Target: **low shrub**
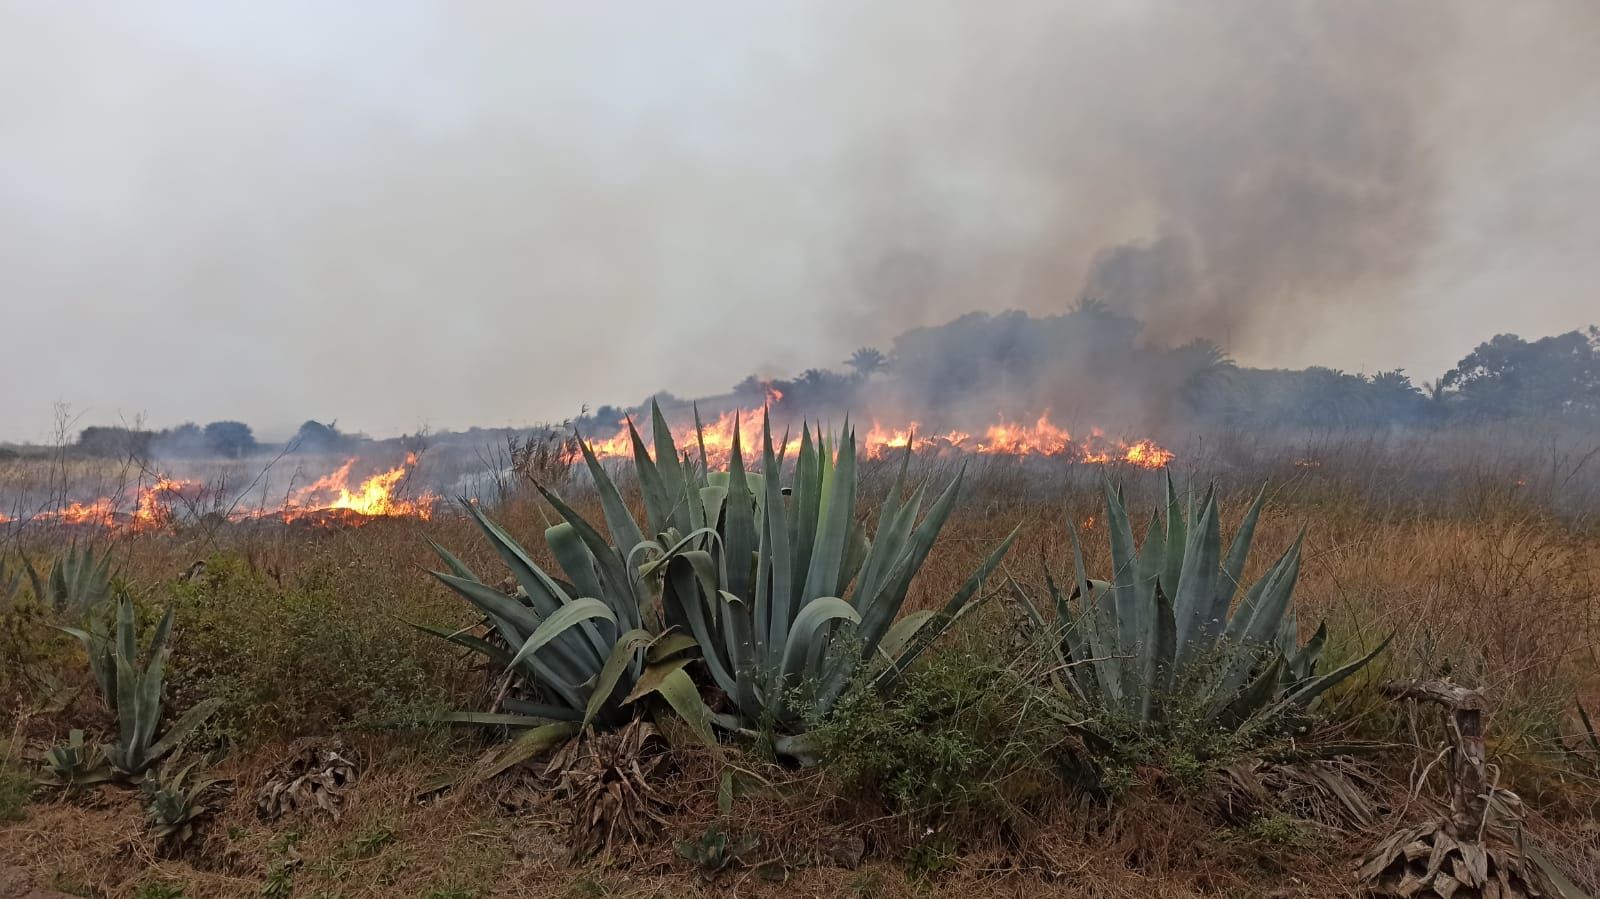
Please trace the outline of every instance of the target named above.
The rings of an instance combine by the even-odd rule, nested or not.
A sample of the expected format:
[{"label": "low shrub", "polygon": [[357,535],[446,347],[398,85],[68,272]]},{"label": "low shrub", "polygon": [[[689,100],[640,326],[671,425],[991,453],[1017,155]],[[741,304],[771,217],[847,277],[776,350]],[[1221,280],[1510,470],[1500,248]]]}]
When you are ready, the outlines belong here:
[{"label": "low shrub", "polygon": [[174,631],[173,685],[179,707],[213,696],[222,702],[214,726],[235,741],[285,740],[353,724],[425,720],[449,704],[452,659],[449,647],[414,631],[394,614],[377,612],[350,584],[342,583],[327,564],[315,563],[281,584],[250,568],[238,557],[221,556],[210,559],[204,576],[175,587],[182,626]]},{"label": "low shrub", "polygon": [[1035,680],[980,649],[966,647],[939,653],[907,674],[903,688],[887,694],[863,685],[846,692],[830,716],[817,724],[814,732],[823,766],[847,788],[874,792],[893,810],[929,821],[967,815],[1013,821],[1017,811],[1058,783],[1062,750],[1071,737],[1066,714],[1055,693],[1040,688]]}]

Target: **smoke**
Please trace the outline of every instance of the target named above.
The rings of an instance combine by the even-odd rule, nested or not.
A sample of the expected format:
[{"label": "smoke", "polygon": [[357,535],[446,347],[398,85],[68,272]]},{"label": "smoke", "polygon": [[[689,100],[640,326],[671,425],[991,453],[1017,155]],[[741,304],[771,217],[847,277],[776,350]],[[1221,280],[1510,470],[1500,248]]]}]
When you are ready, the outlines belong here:
[{"label": "smoke", "polygon": [[1600,99],[1600,14],[1590,0],[1535,0],[1487,17],[1450,0],[1220,0],[1214,3],[1096,2],[696,2],[626,7],[401,0],[368,8],[310,3],[23,4],[0,3],[0,290],[8,313],[0,353],[29,383],[0,399],[7,437],[39,436],[59,399],[103,422],[144,412],[155,426],[237,417],[277,437],[310,418],[377,432],[551,419],[665,388],[683,396],[718,392],[752,371],[775,374],[835,363],[854,348],[978,310],[1058,314],[1086,295],[1145,320],[1151,341],[1211,337],[1247,363],[1441,370],[1488,333],[1565,331],[1591,317],[1600,129],[1591,111]]}]

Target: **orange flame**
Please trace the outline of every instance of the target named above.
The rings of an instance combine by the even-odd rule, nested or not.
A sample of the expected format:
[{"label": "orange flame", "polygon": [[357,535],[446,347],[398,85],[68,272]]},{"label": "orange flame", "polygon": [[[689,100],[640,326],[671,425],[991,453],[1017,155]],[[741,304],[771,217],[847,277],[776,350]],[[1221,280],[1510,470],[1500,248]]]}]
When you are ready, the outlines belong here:
[{"label": "orange flame", "polygon": [[[875,459],[908,447],[917,452],[969,452],[997,456],[1042,456],[1094,464],[1122,463],[1155,470],[1171,463],[1175,455],[1148,438],[1130,442],[1108,440],[1100,428],[1091,428],[1089,438],[1076,442],[1069,431],[1052,423],[1047,412],[1028,425],[1003,420],[987,428],[982,438],[975,441],[971,433],[955,430],[939,433],[922,433],[919,422],[911,421],[903,425],[886,425],[876,419],[859,439],[866,458]],[[725,465],[732,447],[733,430],[737,421],[746,459],[752,458],[751,450],[759,446],[762,409],[723,413],[702,428],[707,460],[713,465]],[[625,427],[613,437],[590,441],[591,448],[600,459],[631,456],[632,444]],[[672,428],[675,443],[682,449],[693,451],[700,440],[692,423]],[[769,401],[775,403],[783,394],[769,386]],[[791,455],[798,447],[799,439],[790,439],[786,452]]]},{"label": "orange flame", "polygon": [[[338,469],[295,491],[280,510],[254,509],[232,511],[231,519],[240,521],[277,517],[286,522],[306,519],[333,512],[335,519],[351,524],[375,517],[402,516],[430,519],[439,497],[427,492],[414,499],[403,499],[396,494],[418,461],[412,452],[400,466],[369,476],[352,489],[349,478],[359,459],[348,458]],[[61,508],[30,516],[29,522],[50,522],[78,526],[98,526],[134,534],[166,528],[178,520],[172,507],[176,500],[196,505],[207,488],[201,482],[158,476],[153,483],[139,485],[130,497],[128,492],[87,502],[74,501]],[[6,516],[0,516],[0,524],[14,520]]]},{"label": "orange flame", "polygon": [[353,491],[348,485],[351,470],[359,460],[353,457],[347,460],[335,471],[298,490],[284,510],[285,520],[296,520],[319,512],[341,511],[364,517],[407,516],[430,519],[437,497],[427,493],[413,501],[395,496],[396,488],[404,481],[418,461],[416,455],[410,452],[402,465],[367,477]]}]

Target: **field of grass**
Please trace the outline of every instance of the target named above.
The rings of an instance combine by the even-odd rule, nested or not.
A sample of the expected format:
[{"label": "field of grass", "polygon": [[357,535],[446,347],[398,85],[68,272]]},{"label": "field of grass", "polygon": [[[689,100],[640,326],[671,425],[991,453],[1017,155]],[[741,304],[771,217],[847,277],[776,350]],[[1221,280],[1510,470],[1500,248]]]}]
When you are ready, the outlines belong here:
[{"label": "field of grass", "polygon": [[[258,522],[116,536],[62,529],[14,532],[6,539],[7,576],[22,555],[43,564],[73,540],[111,553],[115,583],[134,599],[147,634],[165,607],[175,611],[165,702],[175,712],[212,699],[221,707],[190,739],[189,757],[215,754],[216,810],[182,852],[162,852],[146,828],[139,789],[28,790],[40,759],[75,727],[103,736],[117,727],[95,691],[82,648],[23,590],[0,622],[0,703],[6,722],[0,797],[0,864],[23,870],[39,885],[82,896],[199,897],[780,896],[1356,896],[1353,872],[1365,853],[1402,823],[1416,822],[1447,795],[1440,716],[1381,697],[1375,685],[1394,679],[1445,678],[1486,691],[1488,752],[1495,785],[1521,796],[1528,834],[1590,892],[1600,888],[1600,763],[1576,709],[1600,707],[1600,531],[1571,491],[1488,467],[1433,478],[1330,451],[1309,465],[1261,469],[1217,466],[1225,539],[1263,480],[1271,485],[1245,582],[1252,582],[1306,529],[1297,601],[1301,636],[1328,622],[1328,665],[1353,660],[1394,634],[1379,659],[1325,697],[1296,735],[1231,749],[1202,733],[1096,750],[1077,727],[1094,714],[1054,685],[1040,634],[1014,597],[1046,601],[1045,572],[1071,572],[1068,521],[1084,534],[1087,569],[1109,569],[1100,469],[998,462],[977,467],[906,602],[906,612],[939,606],[1013,527],[1021,533],[972,618],[941,641],[893,697],[854,693],[819,730],[823,764],[805,768],[779,763],[759,741],[726,742],[714,753],[660,724],[674,744],[651,758],[640,839],[613,839],[602,853],[574,862],[573,787],[542,761],[483,782],[435,783],[467,772],[503,732],[432,724],[443,711],[487,708],[507,685],[478,658],[411,626],[468,627],[471,609],[426,572],[440,565],[428,541],[450,548],[491,584],[506,572],[472,521],[455,513],[329,528]],[[1255,759],[1336,755],[1372,813],[1363,821],[1273,789],[1266,802],[1238,788],[1231,774]],[[357,771],[337,814],[262,815],[258,794],[300,752],[336,749]],[[540,535],[557,516],[531,489],[513,489],[489,511],[544,564],[553,560]],[[1137,533],[1163,493],[1160,472],[1121,471]],[[859,515],[870,516],[893,474],[888,464],[866,466]],[[576,478],[560,490],[580,511],[600,517],[593,487]],[[912,469],[937,481],[950,462]],[[604,738],[588,747],[599,758],[616,749]]]}]

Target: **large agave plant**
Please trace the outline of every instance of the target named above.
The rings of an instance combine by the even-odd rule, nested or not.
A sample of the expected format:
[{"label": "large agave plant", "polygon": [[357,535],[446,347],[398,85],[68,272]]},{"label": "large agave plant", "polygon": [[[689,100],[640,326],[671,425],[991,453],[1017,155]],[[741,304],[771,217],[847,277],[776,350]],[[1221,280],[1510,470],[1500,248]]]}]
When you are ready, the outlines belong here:
[{"label": "large agave plant", "polygon": [[650,610],[650,591],[638,569],[637,538],[625,552],[613,545],[550,493],[567,520],[548,528],[544,535],[565,576],[548,573],[502,528],[470,502],[462,500],[520,586],[513,596],[482,582],[460,559],[435,543],[434,547],[449,570],[432,573],[480,611],[496,640],[419,624],[421,628],[481,654],[502,669],[515,673],[539,693],[539,702],[512,698],[502,701],[506,712],[465,712],[445,716],[454,722],[533,728],[519,740],[517,759],[546,747],[588,725],[615,726],[630,718],[629,704],[651,693],[662,695],[707,740],[713,739],[694,684],[683,671],[695,642],[687,634],[662,632]]},{"label": "large agave plant", "polygon": [[654,457],[630,422],[628,427],[646,516],[643,525],[628,510],[615,483],[587,445],[582,452],[598,492],[608,538],[553,492],[539,488],[564,520],[545,535],[568,580],[544,573],[502,530],[472,510],[523,587],[526,598],[512,599],[482,584],[454,557],[440,550],[452,572],[437,575],[485,613],[510,650],[462,634],[456,641],[517,666],[558,706],[507,705],[510,709],[555,720],[603,721],[605,711],[656,688],[690,721],[704,720],[706,710],[692,691],[685,696],[684,652],[698,645],[715,686],[728,695],[733,711],[713,717],[724,728],[746,730],[771,723],[780,731],[780,752],[792,749],[808,713],[825,714],[841,693],[865,671],[880,685],[888,685],[967,608],[1012,541],[1009,536],[943,609],[917,613],[895,622],[911,584],[954,504],[962,478],[958,475],[921,517],[925,489],[904,496],[908,453],[870,541],[854,513],[857,495],[855,439],[847,427],[834,448],[804,429],[794,467],[794,487],[781,488],[782,455],[775,452],[769,424],[764,423],[761,473],[748,470],[736,435],[727,472],[710,472],[702,439],[699,465],[681,456],[659,407],[653,409]]},{"label": "large agave plant", "polygon": [[[715,718],[722,727],[741,730],[775,726],[780,752],[801,751],[793,736],[804,732],[806,719],[826,716],[844,689],[864,676],[886,688],[966,610],[1015,537],[1009,535],[943,607],[898,618],[910,586],[953,508],[963,479],[959,473],[922,513],[928,495],[922,485],[906,496],[909,447],[870,538],[856,515],[857,479],[855,436],[847,424],[834,445],[803,427],[789,489],[780,484],[784,453],[775,449],[769,421],[764,421],[759,474],[747,469],[736,426],[727,472],[708,473],[703,445],[699,467],[683,464],[659,409],[653,409],[654,459],[630,423],[629,429],[648,522],[656,540],[638,539],[634,553],[645,573],[660,576],[662,624],[694,635],[715,686],[727,695],[733,710]],[[589,455],[611,533],[641,534],[607,475]]]},{"label": "large agave plant", "polygon": [[1092,704],[1139,722],[1157,721],[1178,700],[1207,723],[1238,728],[1300,710],[1371,661],[1387,645],[1387,639],[1368,654],[1333,671],[1318,673],[1327,630],[1321,625],[1308,643],[1300,644],[1293,602],[1303,534],[1235,604],[1265,493],[1250,506],[1225,556],[1221,547],[1220,516],[1214,487],[1208,488],[1198,505],[1180,500],[1168,476],[1165,523],[1156,514],[1137,548],[1121,495],[1108,484],[1104,495],[1113,571],[1110,580],[1090,580],[1085,572],[1078,532],[1071,524],[1074,559],[1073,587],[1068,593],[1046,576],[1062,629],[1061,668],[1074,692]]}]

